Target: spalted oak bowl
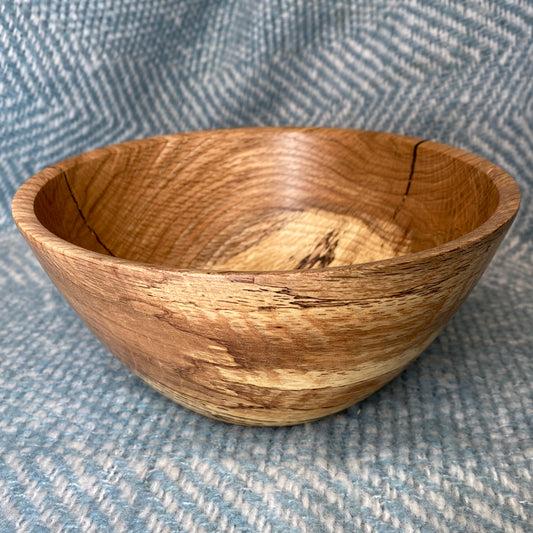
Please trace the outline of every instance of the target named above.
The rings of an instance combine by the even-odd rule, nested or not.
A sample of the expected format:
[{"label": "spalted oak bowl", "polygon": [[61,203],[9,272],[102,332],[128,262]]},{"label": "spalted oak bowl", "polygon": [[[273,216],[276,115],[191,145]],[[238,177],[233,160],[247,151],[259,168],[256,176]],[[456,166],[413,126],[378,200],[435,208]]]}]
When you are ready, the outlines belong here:
[{"label": "spalted oak bowl", "polygon": [[98,149],[55,164],[29,179],[17,192],[12,207],[16,223],[51,279],[97,337],[129,368],[161,393],[200,413],[229,422],[256,425],[286,425],[310,421],[341,410],[370,395],[401,372],[436,337],[481,276],[517,212],[520,195],[516,184],[504,171],[482,158],[442,144],[397,135],[336,129],[254,128],[168,135]]}]

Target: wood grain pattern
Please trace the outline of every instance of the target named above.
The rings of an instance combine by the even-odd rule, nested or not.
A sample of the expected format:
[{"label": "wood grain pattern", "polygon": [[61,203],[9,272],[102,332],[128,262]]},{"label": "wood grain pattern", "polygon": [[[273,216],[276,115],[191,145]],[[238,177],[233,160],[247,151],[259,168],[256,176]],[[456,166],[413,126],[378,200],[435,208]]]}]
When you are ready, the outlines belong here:
[{"label": "wood grain pattern", "polygon": [[369,395],[396,376],[436,337],[478,280],[512,222],[519,206],[519,188],[504,171],[477,156],[429,141],[388,134],[336,129],[259,128],[178,134],[125,143],[82,154],[43,170],[20,187],[11,206],[16,223],[53,281],[90,329],[121,361],[158,390],[187,407],[220,420],[253,425],[284,425],[310,421],[341,410]]}]

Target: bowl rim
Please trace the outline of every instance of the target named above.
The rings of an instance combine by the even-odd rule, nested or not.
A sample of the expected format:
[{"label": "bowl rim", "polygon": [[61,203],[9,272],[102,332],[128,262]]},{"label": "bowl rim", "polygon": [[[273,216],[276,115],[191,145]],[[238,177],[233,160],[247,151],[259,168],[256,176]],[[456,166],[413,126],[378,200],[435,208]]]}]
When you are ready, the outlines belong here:
[{"label": "bowl rim", "polygon": [[[419,262],[448,254],[483,240],[503,228],[511,225],[519,209],[521,197],[518,185],[510,175],[497,165],[482,157],[461,149],[434,141],[393,133],[357,129],[322,127],[282,127],[260,127],[228,128],[179,132],[116,143],[77,154],[46,167],[29,178],[18,188],[12,200],[11,208],[14,221],[26,240],[34,242],[45,248],[75,260],[102,263],[127,269],[192,275],[224,277],[232,280],[253,278],[259,275],[321,277],[332,274],[352,273],[404,265],[415,261]],[[409,140],[415,143],[424,143],[425,147],[440,151],[481,171],[492,181],[499,194],[498,205],[488,219],[471,231],[437,246],[420,251],[374,261],[304,270],[293,269],[285,270],[239,270],[191,269],[131,260],[90,250],[59,237],[40,222],[34,210],[35,199],[45,184],[67,170],[71,164],[87,157],[97,157],[111,148],[127,146],[149,142],[162,142],[180,136],[193,136],[212,135],[231,132],[250,133],[326,133],[329,131],[357,132],[366,135],[380,135]]]}]

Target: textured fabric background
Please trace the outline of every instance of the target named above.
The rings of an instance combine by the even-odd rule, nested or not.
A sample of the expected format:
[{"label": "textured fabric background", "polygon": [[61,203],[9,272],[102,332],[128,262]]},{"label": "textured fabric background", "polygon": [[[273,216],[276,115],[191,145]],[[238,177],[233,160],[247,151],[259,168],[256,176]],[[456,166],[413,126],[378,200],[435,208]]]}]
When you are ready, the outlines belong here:
[{"label": "textured fabric background", "polygon": [[[405,531],[533,531],[533,423],[533,206],[533,3],[529,0],[411,0],[307,1],[47,0],[7,0],[0,7],[0,531],[278,532]],[[337,415],[312,424],[283,429],[250,429],[211,421],[165,400],[120,365],[89,333],[42,272],[11,221],[9,205],[17,186],[34,172],[69,155],[114,142],[169,132],[244,125],[326,125],[391,131],[437,140],[473,151],[496,162],[516,178],[524,194],[520,216],[484,277],[442,335],[399,378],[365,401]]]}]

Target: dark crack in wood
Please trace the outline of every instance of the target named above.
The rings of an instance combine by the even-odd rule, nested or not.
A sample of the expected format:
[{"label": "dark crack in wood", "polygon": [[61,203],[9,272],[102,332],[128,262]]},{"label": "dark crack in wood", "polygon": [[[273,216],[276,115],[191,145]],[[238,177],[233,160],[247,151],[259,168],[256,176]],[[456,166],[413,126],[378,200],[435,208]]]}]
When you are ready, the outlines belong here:
[{"label": "dark crack in wood", "polygon": [[102,241],[98,235],[88,222],[84,214],[81,209],[79,204],[75,196],[68,180],[67,176],[64,171],[62,174],[71,197],[74,203],[81,218],[86,226],[90,232],[95,238],[100,245],[104,248],[109,255],[115,257],[115,255]]},{"label": "dark crack in wood", "polygon": [[405,191],[401,201],[395,210],[393,216],[393,221],[403,206],[409,193],[414,173],[417,156],[418,147],[427,140],[423,139],[425,140],[421,140],[414,145],[410,171]]}]

